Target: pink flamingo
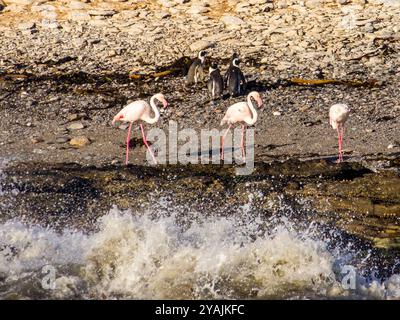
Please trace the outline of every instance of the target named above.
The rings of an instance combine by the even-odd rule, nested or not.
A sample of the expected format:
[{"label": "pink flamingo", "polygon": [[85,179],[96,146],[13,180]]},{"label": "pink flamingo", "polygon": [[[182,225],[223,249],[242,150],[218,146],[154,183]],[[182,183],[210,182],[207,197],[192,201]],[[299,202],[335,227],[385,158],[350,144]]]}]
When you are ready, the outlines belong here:
[{"label": "pink flamingo", "polygon": [[245,122],[242,124],[241,147],[243,160],[245,160],[244,139],[244,134],[246,129],[246,125],[253,125],[257,120],[258,116],[255,108],[251,99],[252,97],[257,103],[259,108],[261,107],[263,102],[259,93],[253,90],[247,97],[247,102],[239,102],[234,104],[228,108],[223,119],[220,124],[222,127],[226,122],[229,126],[222,138],[221,148],[221,159],[224,160],[224,143],[226,136],[233,124],[240,122]]},{"label": "pink flamingo", "polygon": [[[150,100],[150,106],[146,101],[142,100],[135,101],[126,106],[114,117],[112,122],[113,124],[117,121],[131,122],[130,123],[127,136],[126,145],[126,159],[125,164],[128,165],[130,136],[133,122],[140,120],[150,124],[154,124],[159,120],[160,114],[155,103],[155,99],[163,103],[164,107],[167,107],[167,102],[163,94],[159,93],[152,96]],[[157,161],[147,141],[144,131],[143,124],[140,122],[140,126],[144,143],[148,149],[150,153],[155,164],[157,164]],[[154,117],[150,116],[151,108],[154,113]]]},{"label": "pink flamingo", "polygon": [[336,105],[332,105],[329,111],[329,123],[332,127],[332,128],[337,130],[338,138],[339,153],[339,157],[337,162],[339,163],[343,161],[343,152],[342,148],[343,144],[344,126],[345,123],[349,115],[350,111],[347,105],[345,104],[334,104]]}]

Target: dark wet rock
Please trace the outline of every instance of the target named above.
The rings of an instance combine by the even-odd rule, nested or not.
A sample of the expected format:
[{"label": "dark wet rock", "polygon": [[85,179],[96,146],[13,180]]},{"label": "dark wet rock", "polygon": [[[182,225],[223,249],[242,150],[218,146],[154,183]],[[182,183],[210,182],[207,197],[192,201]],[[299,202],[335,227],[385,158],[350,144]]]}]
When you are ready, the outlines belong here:
[{"label": "dark wet rock", "polygon": [[[4,179],[0,182],[0,187],[3,192],[0,196],[1,204],[9,203],[1,219],[24,215],[32,220],[46,224],[55,222],[70,223],[76,226],[85,227],[88,221],[92,221],[107,212],[114,204],[123,209],[142,212],[144,208],[151,208],[157,198],[168,199],[175,206],[190,206],[190,210],[196,210],[207,215],[232,215],[251,201],[254,210],[265,216],[270,216],[285,203],[305,219],[331,224],[379,247],[398,248],[400,237],[400,182],[398,162],[393,162],[392,170],[374,172],[357,163],[344,163],[339,165],[324,160],[302,161],[295,160],[265,164],[257,164],[252,174],[247,176],[237,176],[233,165],[175,165],[151,167],[118,165],[118,160],[111,165],[99,167],[67,164],[26,163],[4,169]],[[12,201],[16,189],[18,193],[18,202]]]}]

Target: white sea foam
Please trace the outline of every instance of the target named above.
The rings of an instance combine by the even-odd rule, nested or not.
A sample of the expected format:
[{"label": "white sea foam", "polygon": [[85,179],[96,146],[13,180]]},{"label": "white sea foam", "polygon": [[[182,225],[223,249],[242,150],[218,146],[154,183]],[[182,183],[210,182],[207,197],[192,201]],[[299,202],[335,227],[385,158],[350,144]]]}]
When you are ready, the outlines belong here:
[{"label": "white sea foam", "polygon": [[[190,226],[182,227],[174,216],[150,218],[148,214],[140,215],[114,208],[97,222],[97,231],[88,234],[78,231],[65,230],[62,234],[39,226],[29,226],[18,221],[9,221],[0,225],[0,297],[37,298],[144,298],[148,299],[249,298],[363,298],[400,299],[400,275],[393,274],[386,282],[375,279],[367,280],[358,274],[356,290],[345,290],[341,284],[340,266],[344,264],[353,253],[337,248],[328,248],[326,239],[318,238],[314,224],[300,231],[287,219],[267,223],[261,219],[243,222],[237,218],[212,217],[194,220]],[[55,266],[55,290],[41,289],[42,269],[45,265]]]}]

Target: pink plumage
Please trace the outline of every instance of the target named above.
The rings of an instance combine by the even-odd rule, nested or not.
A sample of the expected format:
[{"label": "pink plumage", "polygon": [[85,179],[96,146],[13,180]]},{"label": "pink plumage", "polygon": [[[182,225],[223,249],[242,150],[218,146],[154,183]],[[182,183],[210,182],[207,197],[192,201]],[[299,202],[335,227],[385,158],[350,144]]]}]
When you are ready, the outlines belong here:
[{"label": "pink plumage", "polygon": [[344,125],[349,115],[350,110],[346,104],[334,104],[336,105],[332,105],[329,111],[329,115],[330,123],[333,129],[337,129],[339,125],[339,124]]},{"label": "pink plumage", "polygon": [[339,155],[338,161],[339,163],[343,161],[343,151],[342,149],[343,145],[344,125],[349,116],[350,110],[346,104],[334,104],[336,105],[332,105],[329,111],[329,123],[332,127],[332,128],[337,130],[338,137]]},{"label": "pink plumage", "polygon": [[239,102],[234,104],[227,109],[225,115],[221,121],[220,125],[228,124],[229,126],[222,138],[221,149],[221,159],[224,160],[224,141],[228,132],[233,124],[242,122],[242,133],[241,144],[243,160],[245,160],[244,139],[244,133],[247,125],[254,125],[258,118],[258,115],[256,110],[251,99],[252,97],[257,103],[258,107],[261,107],[263,102],[259,93],[253,90],[247,97],[247,102]]},{"label": "pink plumage", "polygon": [[[131,103],[118,112],[116,116],[114,117],[112,122],[113,124],[117,121],[129,122],[130,124],[128,131],[127,137],[126,160],[126,165],[128,164],[129,152],[129,145],[131,129],[134,122],[139,121],[143,121],[150,124],[154,124],[159,120],[160,114],[155,104],[155,100],[161,101],[166,108],[167,106],[167,102],[163,94],[159,93],[151,97],[150,102],[150,106],[145,100],[139,100]],[[151,155],[156,164],[157,162],[152,151],[148,144],[144,131],[142,122],[140,126],[142,133],[143,140]],[[151,109],[154,113],[154,117],[151,117]]]}]

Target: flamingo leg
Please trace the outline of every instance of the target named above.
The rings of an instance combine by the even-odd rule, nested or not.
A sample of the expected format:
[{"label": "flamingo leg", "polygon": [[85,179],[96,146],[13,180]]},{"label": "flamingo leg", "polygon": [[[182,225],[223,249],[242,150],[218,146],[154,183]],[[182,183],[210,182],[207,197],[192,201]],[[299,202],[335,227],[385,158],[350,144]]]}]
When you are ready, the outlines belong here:
[{"label": "flamingo leg", "polygon": [[128,165],[129,155],[129,147],[131,132],[132,127],[133,123],[132,121],[129,126],[128,131],[126,142],[126,158],[125,165]]},{"label": "flamingo leg", "polygon": [[230,124],[228,128],[222,138],[221,145],[221,160],[224,160],[224,144],[226,136],[230,129],[232,125]]},{"label": "flamingo leg", "polygon": [[148,144],[144,131],[143,124],[140,124],[140,126],[142,134],[144,144],[145,144],[149,151],[155,164],[157,164],[157,161],[149,145]]},{"label": "flamingo leg", "polygon": [[341,125],[339,124],[337,128],[338,140],[338,150],[339,148],[338,161],[337,160],[338,163],[342,162],[342,138],[341,129]]},{"label": "flamingo leg", "polygon": [[246,128],[246,126],[244,125],[242,125],[242,128],[241,143],[242,157],[244,162],[246,162],[246,158],[244,144],[244,135]]},{"label": "flamingo leg", "polygon": [[344,127],[341,123],[340,127],[340,131],[341,135],[340,133],[341,147],[341,161],[343,161],[343,141],[344,131]]}]

